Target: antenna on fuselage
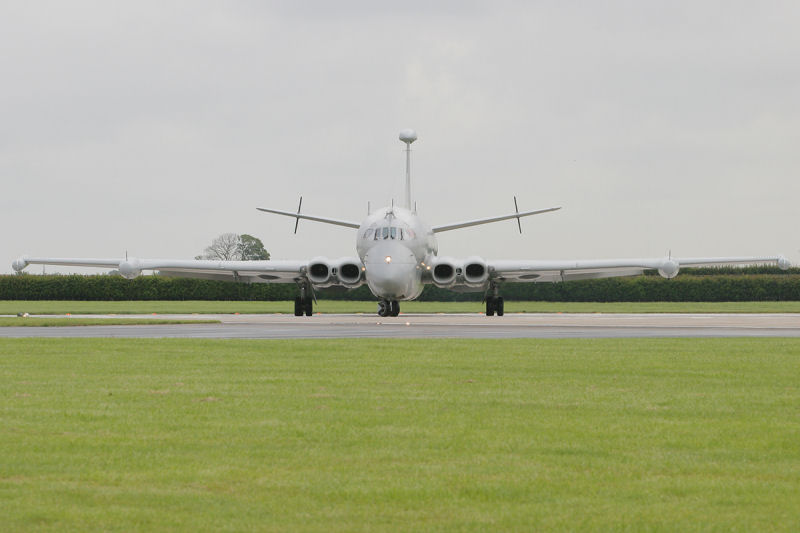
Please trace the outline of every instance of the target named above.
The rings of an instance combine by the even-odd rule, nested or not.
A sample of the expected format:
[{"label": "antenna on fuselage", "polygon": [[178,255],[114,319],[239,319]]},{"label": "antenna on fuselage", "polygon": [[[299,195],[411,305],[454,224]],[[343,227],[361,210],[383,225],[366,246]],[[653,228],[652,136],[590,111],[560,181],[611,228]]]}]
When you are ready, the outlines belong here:
[{"label": "antenna on fuselage", "polygon": [[412,129],[404,129],[399,134],[399,139],[406,144],[406,172],[405,195],[405,200],[404,207],[410,210],[412,209],[411,192],[410,163],[411,145],[417,138],[416,132]]}]

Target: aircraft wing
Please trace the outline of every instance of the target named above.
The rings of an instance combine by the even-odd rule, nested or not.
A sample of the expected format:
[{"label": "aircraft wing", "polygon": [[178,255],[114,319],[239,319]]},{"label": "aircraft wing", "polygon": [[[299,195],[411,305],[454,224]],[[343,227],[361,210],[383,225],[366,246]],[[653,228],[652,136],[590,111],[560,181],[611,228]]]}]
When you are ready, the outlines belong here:
[{"label": "aircraft wing", "polygon": [[682,267],[719,266],[767,264],[773,263],[785,270],[791,265],[784,256],[756,257],[667,258],[653,259],[644,258],[638,259],[572,260],[547,260],[543,261],[507,260],[487,261],[490,277],[499,282],[552,282],[638,275],[649,269],[656,269],[663,277],[670,278],[674,277]]},{"label": "aircraft wing", "polygon": [[31,264],[86,267],[94,267],[118,269],[123,276],[129,278],[137,277],[144,270],[158,271],[162,275],[170,277],[179,277],[267,283],[292,283],[305,280],[308,261],[296,260],[240,261],[205,260],[150,259],[90,258],[67,258],[23,257],[13,262],[14,271],[20,271]]}]

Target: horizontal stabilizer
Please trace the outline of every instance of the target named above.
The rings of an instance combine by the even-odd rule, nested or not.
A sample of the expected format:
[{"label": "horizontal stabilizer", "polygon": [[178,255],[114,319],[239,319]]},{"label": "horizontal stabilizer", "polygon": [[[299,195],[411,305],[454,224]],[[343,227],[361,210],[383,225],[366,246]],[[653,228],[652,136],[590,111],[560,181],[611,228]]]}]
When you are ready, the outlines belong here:
[{"label": "horizontal stabilizer", "polygon": [[559,207],[555,207],[524,212],[519,212],[507,215],[500,216],[466,221],[434,227],[433,229],[434,233],[453,230],[462,228],[508,220],[555,211],[561,209],[560,205]]},{"label": "horizontal stabilizer", "polygon": [[360,228],[360,224],[352,222],[329,218],[303,214],[299,213],[259,207],[257,209],[261,211],[290,217],[294,218],[307,220],[352,228],[356,229]]}]

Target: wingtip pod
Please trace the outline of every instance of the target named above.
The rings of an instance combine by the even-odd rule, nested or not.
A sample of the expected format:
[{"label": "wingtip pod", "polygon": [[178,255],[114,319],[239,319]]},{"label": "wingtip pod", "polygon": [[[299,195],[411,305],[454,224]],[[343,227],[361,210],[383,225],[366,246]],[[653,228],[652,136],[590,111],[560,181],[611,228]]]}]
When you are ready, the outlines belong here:
[{"label": "wingtip pod", "polygon": [[12,267],[16,272],[20,272],[26,268],[29,264],[26,256],[22,256],[12,262]]},{"label": "wingtip pod", "polygon": [[781,255],[777,257],[777,266],[782,270],[787,270],[791,267],[791,263],[790,262],[785,256]]}]

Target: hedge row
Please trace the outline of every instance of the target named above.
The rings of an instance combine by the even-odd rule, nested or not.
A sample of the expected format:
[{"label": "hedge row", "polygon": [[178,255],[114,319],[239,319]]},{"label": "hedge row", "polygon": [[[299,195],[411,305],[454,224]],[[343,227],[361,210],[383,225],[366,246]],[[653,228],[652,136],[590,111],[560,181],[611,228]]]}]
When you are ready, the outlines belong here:
[{"label": "hedge row", "polygon": [[[610,278],[559,283],[509,283],[501,286],[500,295],[509,300],[536,301],[581,301],[585,302],[638,301],[783,301],[800,300],[800,274],[738,275],[682,275],[670,280],[655,276],[639,276],[631,278]],[[253,301],[288,300],[297,296],[297,288],[292,284],[252,284],[154,276],[141,276],[133,280],[107,275],[0,275],[0,300],[212,300]],[[429,301],[468,301],[481,300],[484,294],[456,292],[428,285],[419,299]],[[374,300],[367,287],[363,286],[351,291],[333,288],[319,291],[317,296],[324,299],[341,300]]]},{"label": "hedge row", "polygon": [[[684,275],[703,276],[734,275],[742,276],[747,275],[763,274],[786,275],[795,275],[800,274],[800,268],[794,267],[782,271],[778,266],[772,265],[758,265],[756,266],[727,266],[705,267],[681,268],[680,273]],[[646,270],[643,274],[651,276],[659,276],[657,270]]]}]

